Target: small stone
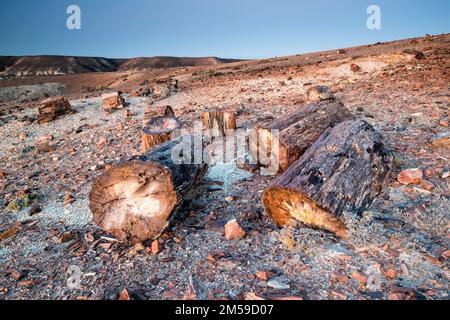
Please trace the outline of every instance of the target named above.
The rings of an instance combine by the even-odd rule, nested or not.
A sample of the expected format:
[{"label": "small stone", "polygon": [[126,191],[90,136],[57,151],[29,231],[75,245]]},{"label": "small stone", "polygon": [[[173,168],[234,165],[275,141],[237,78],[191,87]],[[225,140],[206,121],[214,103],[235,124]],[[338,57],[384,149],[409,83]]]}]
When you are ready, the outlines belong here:
[{"label": "small stone", "polygon": [[448,127],[449,126],[448,121],[449,120],[442,120],[439,122],[439,126],[440,125],[444,127]]},{"label": "small stone", "polygon": [[397,278],[397,272],[391,268],[390,268],[385,272],[385,276],[390,279],[393,279]]},{"label": "small stone", "polygon": [[245,232],[244,230],[234,218],[233,220],[229,221],[225,226],[225,238],[228,240],[241,239],[245,237]]},{"label": "small stone", "polygon": [[154,240],[151,245],[151,251],[153,255],[156,255],[161,252],[161,248],[160,244],[158,240]]},{"label": "small stone", "polygon": [[65,243],[66,243],[70,241],[74,238],[73,234],[69,231],[64,233],[63,233],[60,239],[60,242],[64,244]]},{"label": "small stone", "polygon": [[129,292],[125,287],[119,294],[118,299],[120,301],[127,301],[131,300],[131,298]]},{"label": "small stone", "polygon": [[26,139],[27,135],[25,132],[21,132],[20,134],[19,132],[19,139],[22,141]]},{"label": "small stone", "polygon": [[24,278],[25,275],[19,271],[17,270],[13,270],[10,275],[13,279],[18,280],[18,281]]},{"label": "small stone", "polygon": [[430,182],[426,180],[423,180],[423,178],[420,182],[420,186],[424,189],[428,191],[432,190],[434,188],[434,184],[433,184]]},{"label": "small stone", "polygon": [[444,172],[442,175],[442,178],[445,179],[449,177],[450,175],[450,171],[446,171],[448,172]]},{"label": "small stone", "polygon": [[352,274],[352,277],[356,280],[362,284],[364,284],[364,286],[367,282],[367,277],[361,273],[356,271],[355,270]]},{"label": "small stone", "polygon": [[6,172],[1,170],[0,171],[0,180],[5,179],[6,179]]},{"label": "small stone", "polygon": [[270,287],[279,290],[286,290],[290,289],[290,285],[285,283],[284,283],[277,279],[273,279],[269,281],[268,280],[267,285]]},{"label": "small stone", "polygon": [[48,143],[38,143],[36,147],[36,151],[39,153],[47,153],[52,151],[52,150]]},{"label": "small stone", "polygon": [[53,135],[49,134],[51,135],[42,136],[37,139],[37,143],[40,144],[44,143],[48,143],[54,139]]},{"label": "small stone", "polygon": [[350,65],[350,67],[353,73],[354,71],[355,73],[360,71],[361,69],[357,64],[353,63]]},{"label": "small stone", "polygon": [[108,144],[108,140],[106,138],[102,137],[102,139],[101,137],[97,144],[98,147],[102,148]]},{"label": "small stone", "polygon": [[450,256],[450,250],[445,250],[447,251],[444,251],[441,255],[446,261]]},{"label": "small stone", "polygon": [[63,201],[63,205],[66,206],[76,201],[75,200],[75,199],[72,194],[68,193],[69,194],[66,194]]},{"label": "small stone", "polygon": [[314,86],[310,88],[309,88],[306,93],[306,98],[308,102],[317,102],[319,101],[333,99],[334,97],[332,92],[330,88],[326,86]]},{"label": "small stone", "polygon": [[419,169],[415,168],[413,169],[408,169],[403,171],[399,174],[397,178],[398,182],[399,182],[404,185],[416,184],[420,183],[423,177],[423,172]]},{"label": "small stone", "polygon": [[255,274],[257,278],[263,281],[267,281],[269,279],[269,275],[268,272],[264,271],[257,271]]},{"label": "small stone", "polygon": [[445,132],[447,133],[443,133],[435,135],[432,138],[432,145],[437,148],[445,148],[450,146],[450,132]]}]

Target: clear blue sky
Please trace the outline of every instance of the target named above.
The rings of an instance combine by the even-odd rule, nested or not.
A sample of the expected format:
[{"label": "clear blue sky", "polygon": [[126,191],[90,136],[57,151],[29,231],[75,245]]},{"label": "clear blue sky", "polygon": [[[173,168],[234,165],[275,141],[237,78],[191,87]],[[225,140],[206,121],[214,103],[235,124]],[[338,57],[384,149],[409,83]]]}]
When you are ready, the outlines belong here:
[{"label": "clear blue sky", "polygon": [[[114,57],[130,57],[164,55],[177,56],[217,56],[227,58],[257,58],[288,55],[412,37],[450,32],[450,0],[289,0],[68,0],[0,0],[0,55],[28,55],[51,54]],[[66,7],[71,4],[79,5],[81,9],[82,30],[68,30],[66,26]],[[382,14],[382,30],[368,30],[366,26],[367,15],[366,10],[371,3],[380,6]]]}]

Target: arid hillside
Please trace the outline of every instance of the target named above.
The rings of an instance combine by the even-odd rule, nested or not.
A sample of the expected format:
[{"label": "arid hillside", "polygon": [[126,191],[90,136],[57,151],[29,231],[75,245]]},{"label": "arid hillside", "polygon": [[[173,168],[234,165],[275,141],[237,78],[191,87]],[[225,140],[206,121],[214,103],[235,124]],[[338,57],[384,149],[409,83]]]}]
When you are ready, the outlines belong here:
[{"label": "arid hillside", "polygon": [[[0,299],[285,299],[336,299],[447,300],[450,280],[448,268],[450,229],[450,130],[450,34],[445,34],[329,51],[258,60],[217,63],[208,60],[208,66],[173,66],[157,60],[150,62],[164,68],[142,70],[140,61],[129,61],[125,70],[54,76],[35,76],[0,80],[0,265]],[[238,130],[269,126],[278,119],[308,105],[311,94],[316,86],[326,87],[322,103],[348,109],[346,117],[366,122],[373,130],[377,143],[369,146],[350,140],[357,156],[380,148],[380,140],[392,156],[389,174],[382,172],[375,200],[357,216],[346,213],[339,217],[348,229],[346,237],[301,223],[280,227],[266,211],[262,201],[263,194],[279,176],[265,175],[256,165],[238,166],[235,159],[228,163],[211,165],[198,184],[195,195],[180,207],[175,219],[158,239],[129,244],[120,243],[122,234],[104,232],[89,207],[93,183],[116,164],[142,155],[143,120],[150,114],[171,108],[181,127],[190,132],[205,110],[233,110]],[[123,108],[106,112],[101,100],[113,97],[111,104],[124,104]],[[354,177],[376,175],[381,167],[375,162],[368,170],[359,172]],[[42,102],[51,96],[65,96],[59,108]],[[132,202],[112,209],[119,211],[134,206]],[[352,165],[350,160],[334,170],[338,171]],[[330,145],[329,154],[340,151]]]},{"label": "arid hillside", "polygon": [[25,56],[23,57],[0,57],[0,77],[10,78],[21,77],[44,76],[54,76],[85,73],[100,72],[131,71],[151,69],[172,68],[178,67],[214,65],[236,61],[211,57],[200,58],[168,57],[147,57],[127,59],[114,59],[95,57],[44,56]]}]

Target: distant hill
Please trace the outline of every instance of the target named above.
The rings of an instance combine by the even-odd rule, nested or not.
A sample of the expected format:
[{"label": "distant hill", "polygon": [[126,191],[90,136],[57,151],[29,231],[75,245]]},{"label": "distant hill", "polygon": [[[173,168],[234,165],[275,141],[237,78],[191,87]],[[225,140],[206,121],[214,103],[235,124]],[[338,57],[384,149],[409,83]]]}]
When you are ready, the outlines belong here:
[{"label": "distant hill", "polygon": [[92,72],[107,72],[137,70],[154,69],[177,67],[197,66],[214,65],[239,61],[232,59],[222,59],[214,57],[201,57],[197,58],[183,57],[146,57],[126,59],[113,59],[97,57],[46,56],[26,56],[20,57],[4,56],[0,58],[0,77],[14,77],[60,75],[85,73]]}]

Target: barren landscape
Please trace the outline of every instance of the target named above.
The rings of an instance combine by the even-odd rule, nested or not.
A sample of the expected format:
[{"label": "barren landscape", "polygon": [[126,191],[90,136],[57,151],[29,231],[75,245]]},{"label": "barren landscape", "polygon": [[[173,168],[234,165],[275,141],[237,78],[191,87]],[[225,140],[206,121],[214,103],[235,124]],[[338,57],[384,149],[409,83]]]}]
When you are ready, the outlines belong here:
[{"label": "barren landscape", "polygon": [[[198,64],[186,60],[180,65],[158,60],[158,68],[139,61],[124,68],[82,68],[81,73],[52,76],[46,64],[34,70],[32,63],[17,67],[17,60],[2,62],[0,88],[0,299],[133,299],[275,299],[346,299],[437,300],[448,299],[449,285],[450,196],[449,181],[450,34],[445,34],[329,51],[260,60],[236,61],[210,59]],[[236,163],[211,165],[192,199],[183,204],[172,224],[158,239],[130,245],[122,244],[94,223],[88,200],[94,180],[115,164],[141,154],[141,135],[143,118],[148,109],[171,106],[182,127],[190,130],[202,111],[211,108],[236,110],[237,128],[251,128],[270,122],[307,103],[307,90],[318,85],[328,87],[356,119],[365,120],[378,131],[393,154],[393,167],[380,196],[359,218],[348,214],[343,217],[348,228],[348,238],[342,239],[329,232],[300,225],[279,228],[265,211],[261,199],[266,188],[276,177],[263,175],[256,166],[237,167]],[[37,121],[38,108],[46,98],[64,95],[74,111],[42,124]],[[106,114],[102,107],[102,94],[121,91],[127,106]],[[235,219],[245,232],[230,240],[225,237],[224,225]]]}]

